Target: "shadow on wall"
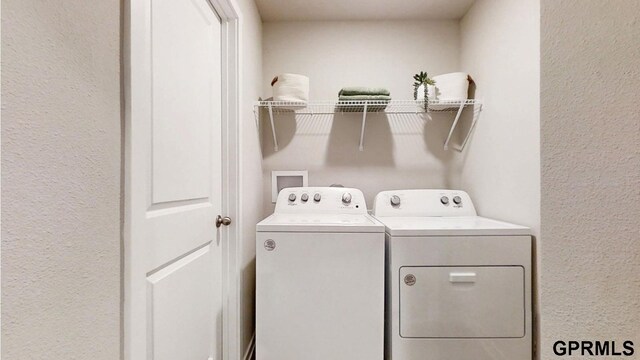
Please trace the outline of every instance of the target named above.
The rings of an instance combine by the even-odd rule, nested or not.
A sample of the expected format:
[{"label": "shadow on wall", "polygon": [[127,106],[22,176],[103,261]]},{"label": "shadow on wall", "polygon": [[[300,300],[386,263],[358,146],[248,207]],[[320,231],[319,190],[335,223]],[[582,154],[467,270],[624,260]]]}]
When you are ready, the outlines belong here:
[{"label": "shadow on wall", "polygon": [[[278,146],[281,151],[291,144],[295,136],[304,136],[309,147],[317,140],[317,145],[323,147],[322,151],[326,153],[325,166],[352,166],[356,165],[389,166],[394,166],[392,149],[393,143],[386,113],[368,113],[365,131],[365,151],[359,151],[359,143],[362,121],[362,113],[309,114],[297,115],[293,112],[282,112],[274,116]],[[263,129],[261,138],[262,158],[267,159],[275,154],[271,123],[268,114],[264,110],[261,116]],[[320,141],[322,137],[329,137],[327,142]]]},{"label": "shadow on wall", "polygon": [[[274,122],[278,145],[280,149],[285,148],[293,139],[297,129],[296,114],[292,111],[290,112],[283,112],[274,115]],[[267,109],[260,109],[260,118],[259,123],[261,130],[262,136],[260,136],[260,143],[262,151],[262,158],[267,158],[275,154],[274,143],[272,133],[272,127]]]},{"label": "shadow on wall", "polygon": [[[364,141],[364,151],[359,151],[359,144],[363,113],[297,114],[291,112],[277,113],[274,119],[277,139],[280,151],[275,153],[270,119],[266,110],[260,116],[262,155],[266,172],[273,170],[308,169],[316,184],[328,184],[336,182],[351,186],[367,188],[372,191],[405,186],[420,187],[450,187],[455,185],[459,166],[458,155],[455,150],[444,150],[443,146],[454,119],[455,112],[425,114],[420,112],[404,114],[373,112],[367,114]],[[473,112],[470,108],[463,112],[463,122],[471,122]],[[453,138],[453,144],[459,138],[464,139],[462,122]],[[405,181],[402,177],[412,177]]]},{"label": "shadow on wall", "polygon": [[[463,150],[471,148],[473,141],[473,134],[476,130],[473,126],[474,113],[477,112],[478,123],[481,123],[482,112],[477,108],[468,107],[463,110],[458,125],[451,142],[451,148],[463,153],[462,155],[461,166],[464,166],[468,157],[469,151],[461,151],[462,146],[464,144],[464,149]],[[475,82],[471,82],[469,86],[468,95],[468,99],[475,99],[477,86]],[[468,139],[465,145],[464,142],[468,135]]]},{"label": "shadow on wall", "polygon": [[423,133],[426,150],[443,163],[446,163],[452,161],[454,154],[451,150],[444,150],[444,143],[454,119],[450,113],[430,113],[425,115]]},{"label": "shadow on wall", "polygon": [[357,166],[361,165],[368,166],[394,167],[393,138],[391,133],[387,114],[383,112],[372,112],[367,114],[364,139],[364,151],[359,151],[359,146],[362,123],[362,113],[336,113],[333,119],[328,144],[329,150],[326,155],[326,166]]},{"label": "shadow on wall", "polygon": [[[255,305],[256,283],[256,261],[254,256],[245,266],[242,270],[242,277],[246,285],[245,288],[246,293],[242,297],[243,304],[241,304],[244,314],[250,314],[251,318],[241,319],[246,329],[255,329]],[[244,333],[244,341],[250,342],[251,333]]]},{"label": "shadow on wall", "polygon": [[454,165],[455,155],[453,151],[444,149],[444,143],[453,122],[453,119],[450,113],[430,113],[425,115],[423,130],[424,143],[427,151],[442,163],[443,177],[443,187],[448,188],[454,187],[457,169]]}]

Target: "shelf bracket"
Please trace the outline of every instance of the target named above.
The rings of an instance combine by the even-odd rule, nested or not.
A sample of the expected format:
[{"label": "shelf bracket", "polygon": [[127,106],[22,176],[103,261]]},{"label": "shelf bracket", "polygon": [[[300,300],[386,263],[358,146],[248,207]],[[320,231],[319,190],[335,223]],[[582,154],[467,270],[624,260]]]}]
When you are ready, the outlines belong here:
[{"label": "shelf bracket", "polygon": [[270,120],[272,132],[273,139],[274,145],[274,151],[276,152],[279,150],[278,147],[274,122],[274,118],[273,113],[272,104],[268,104],[268,109]]},{"label": "shelf bracket", "polygon": [[465,106],[465,101],[461,102],[461,103],[456,115],[455,119],[449,132],[446,140],[444,144],[444,150],[448,150],[450,141],[453,133],[455,129],[456,128],[462,113]]},{"label": "shelf bracket", "polygon": [[364,135],[366,123],[367,109],[368,103],[366,102],[365,101],[363,111],[362,122],[360,138],[359,147],[359,151],[363,151],[364,149]]},{"label": "shelf bracket", "polygon": [[465,147],[476,125],[478,119],[479,113],[482,109],[482,105],[481,104],[476,108],[474,105],[474,111],[473,116],[472,123],[466,136],[460,147],[460,151],[462,151]]}]

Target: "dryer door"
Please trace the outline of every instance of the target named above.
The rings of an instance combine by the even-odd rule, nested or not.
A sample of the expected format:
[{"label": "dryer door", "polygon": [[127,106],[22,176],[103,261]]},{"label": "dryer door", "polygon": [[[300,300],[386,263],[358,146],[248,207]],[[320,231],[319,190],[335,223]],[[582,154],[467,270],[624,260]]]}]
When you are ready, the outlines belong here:
[{"label": "dryer door", "polygon": [[525,336],[525,279],[524,268],[520,266],[466,266],[460,267],[438,266],[402,267],[400,271],[400,336],[407,338],[519,338]]}]

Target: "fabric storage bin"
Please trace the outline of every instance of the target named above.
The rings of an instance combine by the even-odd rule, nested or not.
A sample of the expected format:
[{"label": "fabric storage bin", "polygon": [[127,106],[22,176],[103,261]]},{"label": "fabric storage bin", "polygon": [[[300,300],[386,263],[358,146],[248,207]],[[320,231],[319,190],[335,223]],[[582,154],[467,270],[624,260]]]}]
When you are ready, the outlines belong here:
[{"label": "fabric storage bin", "polygon": [[462,101],[467,99],[469,84],[469,77],[468,73],[458,72],[446,74],[433,77],[437,93],[436,98],[441,101]]},{"label": "fabric storage bin", "polygon": [[278,101],[301,102],[306,104],[309,99],[309,78],[303,75],[286,73],[275,77],[272,81],[273,100]]},{"label": "fabric storage bin", "polygon": [[451,102],[463,102],[468,99],[469,84],[473,81],[467,73],[461,72],[455,72],[432,77],[436,84],[433,86],[429,86],[429,92],[430,100],[437,102],[429,105],[429,110],[440,111],[458,107],[459,105],[452,106]]}]

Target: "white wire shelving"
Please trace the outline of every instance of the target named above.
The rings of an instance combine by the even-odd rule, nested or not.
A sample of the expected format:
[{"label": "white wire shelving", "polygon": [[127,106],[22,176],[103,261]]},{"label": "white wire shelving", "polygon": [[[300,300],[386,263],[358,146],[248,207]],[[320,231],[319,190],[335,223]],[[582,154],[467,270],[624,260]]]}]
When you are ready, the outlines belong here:
[{"label": "white wire shelving", "polygon": [[455,112],[456,115],[444,144],[444,149],[447,150],[454,131],[457,126],[464,108],[473,108],[473,120],[468,132],[461,146],[460,151],[464,148],[477,121],[479,113],[482,109],[482,101],[475,99],[465,100],[430,100],[426,108],[423,100],[392,100],[386,101],[380,100],[344,101],[315,101],[303,102],[281,101],[257,101],[254,106],[254,113],[257,119],[264,110],[270,121],[275,151],[279,151],[275,127],[275,118],[277,114],[298,114],[315,115],[345,113],[362,113],[362,122],[359,146],[360,151],[364,151],[364,139],[367,115],[373,113],[400,114],[417,114],[447,112]]}]

